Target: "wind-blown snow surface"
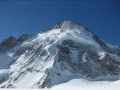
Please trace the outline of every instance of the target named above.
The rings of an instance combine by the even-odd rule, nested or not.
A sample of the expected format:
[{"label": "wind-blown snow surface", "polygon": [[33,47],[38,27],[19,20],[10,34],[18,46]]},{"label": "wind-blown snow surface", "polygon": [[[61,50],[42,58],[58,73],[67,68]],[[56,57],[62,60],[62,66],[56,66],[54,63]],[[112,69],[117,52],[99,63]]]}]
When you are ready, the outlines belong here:
[{"label": "wind-blown snow surface", "polygon": [[67,83],[59,85],[53,87],[52,90],[82,90],[80,89],[85,90],[97,90],[95,89],[100,90],[119,90],[120,86],[120,81],[111,82],[105,81],[99,82],[101,81],[95,82],[87,81],[83,79],[74,79],[72,80]]},{"label": "wind-blown snow surface", "polygon": [[[112,62],[103,60],[108,56],[109,56],[115,60],[112,60],[119,63],[120,61],[120,57],[111,53],[111,54],[106,52],[111,50],[111,49],[115,49],[118,50],[118,47],[115,47],[111,45],[108,46],[104,45],[104,43],[97,38],[98,39],[93,38],[93,34],[89,31],[88,31],[82,26],[77,25],[68,21],[64,21],[66,22],[63,22],[60,28],[54,28],[46,32],[42,33],[40,33],[34,37],[30,39],[23,42],[22,44],[18,45],[10,51],[5,54],[6,56],[1,56],[0,58],[4,58],[7,57],[6,62],[8,63],[3,63],[2,59],[0,61],[3,64],[0,64],[0,87],[5,88],[51,88],[57,90],[67,88],[64,90],[68,89],[73,88],[77,89],[86,87],[86,86],[90,88],[91,86],[95,87],[99,86],[99,84],[106,87],[109,85],[116,85],[116,87],[119,83],[120,82],[115,80],[119,80],[119,75],[109,77],[109,73],[112,73],[110,72],[106,72],[107,70],[104,72],[99,73],[96,69],[100,70],[104,70],[102,68],[98,68],[100,67],[99,62],[104,62],[108,64]],[[94,53],[88,52],[87,51],[89,50],[98,53],[93,56],[96,58],[95,61],[96,62],[92,61],[90,55]],[[88,81],[86,80],[90,78],[88,77],[92,77],[95,81]],[[95,70],[95,72],[89,72],[89,66],[93,71]],[[88,65],[83,67],[79,68],[81,64]],[[98,81],[99,81],[103,79],[108,81],[101,81],[98,85]],[[97,40],[101,41],[99,43],[95,40]],[[75,41],[73,45],[71,41]],[[103,45],[107,47],[105,48],[103,48]],[[116,68],[118,65],[115,63]],[[81,68],[83,68],[84,69],[80,71]],[[92,75],[96,75],[96,76],[90,76]],[[102,76],[99,78],[100,74]],[[97,71],[98,73],[98,77],[97,75]]]},{"label": "wind-blown snow surface", "polygon": [[[63,84],[57,85],[49,89],[45,88],[46,89],[23,89],[22,87],[22,90],[119,90],[120,88],[120,80],[113,82],[104,81],[100,82],[101,81],[95,82],[87,81],[83,79],[72,79],[74,80],[70,80],[69,82]],[[8,89],[11,90],[21,90],[21,88],[19,89]],[[9,90],[7,89],[2,89],[5,90]]]}]

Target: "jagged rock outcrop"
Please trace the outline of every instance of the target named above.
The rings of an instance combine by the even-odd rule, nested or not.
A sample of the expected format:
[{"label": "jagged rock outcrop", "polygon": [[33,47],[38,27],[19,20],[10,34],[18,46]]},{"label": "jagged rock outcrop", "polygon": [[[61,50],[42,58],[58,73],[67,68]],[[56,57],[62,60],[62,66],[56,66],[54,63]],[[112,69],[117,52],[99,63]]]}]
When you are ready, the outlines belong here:
[{"label": "jagged rock outcrop", "polygon": [[22,42],[32,37],[32,35],[30,34],[25,34],[21,35],[17,40],[16,38],[11,36],[4,40],[0,43],[0,51],[6,51],[7,49],[7,51],[11,49],[17,45],[17,44]]},{"label": "jagged rock outcrop", "polygon": [[34,35],[28,34],[24,34],[20,36],[17,40],[18,42],[22,42],[32,37]]},{"label": "jagged rock outcrop", "polygon": [[14,37],[10,36],[10,37],[1,42],[0,47],[0,51],[3,51],[9,49],[13,47],[17,44],[17,41]]}]

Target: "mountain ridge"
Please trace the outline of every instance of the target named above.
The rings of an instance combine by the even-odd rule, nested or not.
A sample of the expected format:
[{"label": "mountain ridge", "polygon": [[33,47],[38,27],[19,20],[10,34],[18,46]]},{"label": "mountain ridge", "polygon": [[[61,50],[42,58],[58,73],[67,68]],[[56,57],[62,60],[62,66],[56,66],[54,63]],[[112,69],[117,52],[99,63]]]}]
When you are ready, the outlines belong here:
[{"label": "mountain ridge", "polygon": [[1,58],[6,59],[6,55],[7,55],[8,63],[3,66],[0,67],[0,79],[1,83],[0,87],[5,88],[50,88],[56,85],[62,84],[67,82],[73,79],[85,78],[87,80],[91,80],[93,81],[98,80],[102,80],[102,78],[107,78],[108,76],[112,77],[116,77],[118,78],[114,80],[119,80],[120,70],[120,48],[109,44],[105,42],[102,40],[87,28],[75,23],[71,21],[63,21],[65,22],[58,23],[51,29],[45,32],[40,33],[37,35],[25,40],[25,41],[20,44],[13,47],[10,51],[6,52],[5,56],[0,55]]}]

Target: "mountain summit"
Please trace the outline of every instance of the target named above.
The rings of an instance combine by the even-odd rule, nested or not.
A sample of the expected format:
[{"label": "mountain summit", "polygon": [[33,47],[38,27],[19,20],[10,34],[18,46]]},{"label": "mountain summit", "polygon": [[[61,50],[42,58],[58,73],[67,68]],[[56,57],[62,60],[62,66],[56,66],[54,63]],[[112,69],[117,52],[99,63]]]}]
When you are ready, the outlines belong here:
[{"label": "mountain summit", "polygon": [[[58,22],[52,29],[47,31],[47,32],[40,33],[37,35],[31,38],[26,40],[20,44],[18,44],[10,50],[3,55],[1,53],[0,58],[2,59],[0,63],[0,83],[0,87],[3,88],[45,88],[45,87],[49,88],[59,84],[65,83],[72,79],[76,79],[83,78],[87,80],[102,80],[103,77],[105,80],[109,80],[108,76],[113,78],[116,77],[115,79],[119,79],[120,71],[120,48],[116,46],[114,46],[103,41],[87,28],[85,27],[70,21],[65,21],[63,22]],[[2,62],[6,63],[3,66],[1,63],[4,63]]]}]

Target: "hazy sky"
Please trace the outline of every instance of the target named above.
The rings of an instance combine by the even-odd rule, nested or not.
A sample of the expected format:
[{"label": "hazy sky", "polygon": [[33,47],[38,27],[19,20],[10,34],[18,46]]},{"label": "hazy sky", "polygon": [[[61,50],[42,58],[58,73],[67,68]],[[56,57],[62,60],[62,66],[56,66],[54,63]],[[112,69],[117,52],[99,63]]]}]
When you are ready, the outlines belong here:
[{"label": "hazy sky", "polygon": [[19,0],[14,1],[16,0],[9,1],[11,0],[4,1],[6,0],[0,0],[0,42],[4,39],[10,36],[10,35],[15,37],[18,38],[21,34],[25,33],[36,34],[40,32],[40,31],[51,27],[54,26],[55,23],[59,21],[70,20],[81,24],[88,27],[90,29],[95,33],[101,38],[106,41],[112,44],[119,45],[120,47],[120,1],[118,0],[102,0],[98,1],[94,0],[85,0],[79,1],[81,0],[50,0],[42,0],[40,1],[36,0],[32,1],[32,0],[27,1]]}]

